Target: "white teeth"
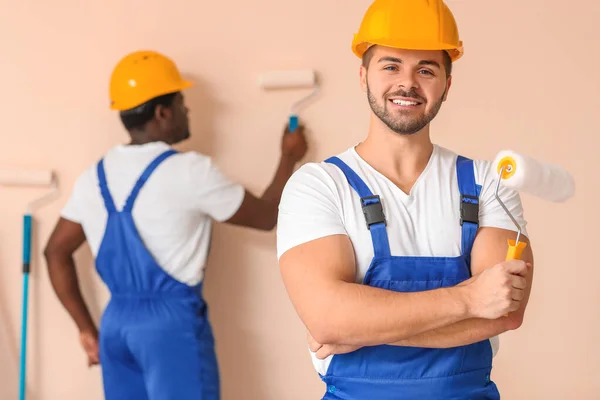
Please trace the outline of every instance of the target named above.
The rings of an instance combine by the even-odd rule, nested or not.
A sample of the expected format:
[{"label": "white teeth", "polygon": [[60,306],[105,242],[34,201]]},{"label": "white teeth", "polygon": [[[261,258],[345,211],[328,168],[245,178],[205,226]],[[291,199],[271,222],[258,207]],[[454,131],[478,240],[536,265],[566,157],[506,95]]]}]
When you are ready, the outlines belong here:
[{"label": "white teeth", "polygon": [[393,100],[393,103],[398,105],[405,106],[414,106],[418,104],[417,102],[408,101],[402,100]]}]

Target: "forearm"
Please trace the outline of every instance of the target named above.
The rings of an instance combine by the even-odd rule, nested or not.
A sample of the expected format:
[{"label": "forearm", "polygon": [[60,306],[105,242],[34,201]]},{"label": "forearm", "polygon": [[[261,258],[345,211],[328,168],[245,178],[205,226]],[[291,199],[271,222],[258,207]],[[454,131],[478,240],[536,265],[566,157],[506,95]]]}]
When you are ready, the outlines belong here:
[{"label": "forearm", "polygon": [[261,196],[261,199],[268,201],[275,205],[275,209],[280,202],[283,190],[287,182],[293,173],[296,162],[286,155],[282,155],[279,162],[276,172],[270,184]]},{"label": "forearm", "polygon": [[507,318],[501,318],[494,320],[475,318],[465,320],[440,328],[434,329],[430,331],[392,343],[391,345],[411,347],[440,348],[447,348],[467,345],[479,342],[500,334],[511,329],[511,321]]},{"label": "forearm", "polygon": [[[490,338],[510,329],[506,318],[495,320],[490,320],[476,318],[461,321],[441,328],[434,329],[396,342],[388,344],[394,346],[417,347],[430,348],[448,348],[457,347],[479,342]],[[332,355],[349,353],[359,349],[364,346],[341,344],[323,344],[317,343],[309,334],[309,345],[312,351],[316,353],[317,358],[324,359]]]},{"label": "forearm", "polygon": [[[398,341],[388,344],[395,346],[433,348],[449,348],[467,345],[482,341],[498,335],[506,331],[518,328],[518,318],[505,317],[494,320],[475,318],[467,319],[439,328],[433,329],[429,331]],[[311,337],[309,337],[309,345],[319,359],[323,359],[335,354],[343,354],[355,351],[364,346],[361,345],[337,344],[321,344],[317,342]]]},{"label": "forearm", "polygon": [[367,346],[392,343],[407,339],[460,321],[469,317],[466,289],[462,287],[445,288],[413,293],[400,293],[367,286],[342,282],[322,293],[330,293],[330,295],[320,300],[314,300],[321,302],[319,320],[313,322],[313,329],[308,325],[315,339],[321,343]]},{"label": "forearm", "polygon": [[261,210],[263,211],[257,216],[260,220],[258,226],[265,229],[272,229],[276,224],[278,216],[278,207],[284,187],[294,171],[295,162],[288,157],[282,155],[274,176],[270,184],[260,198],[262,205]]},{"label": "forearm", "polygon": [[73,258],[70,256],[48,255],[46,257],[51,284],[60,302],[67,311],[81,332],[96,332],[97,330],[83,298],[80,289],[77,275]]},{"label": "forearm", "polygon": [[246,191],[244,200],[238,210],[231,218],[225,221],[231,224],[244,226],[262,230],[272,230],[276,225],[278,217],[278,208],[284,187],[294,171],[295,161],[290,157],[283,155],[280,160],[277,170],[270,184],[261,196],[257,197],[247,190]]},{"label": "forearm", "polygon": [[[529,271],[526,275],[526,285],[519,309],[504,317],[496,319],[483,319],[479,318],[467,319],[451,325],[436,329],[391,344],[401,346],[443,348],[460,346],[475,343],[498,335],[509,330],[517,330],[523,322],[524,316],[531,290],[533,275],[533,254],[529,245],[521,258],[531,264]],[[496,258],[501,260],[503,252],[496,256],[487,256],[491,253],[478,250],[476,256],[484,261],[475,264],[474,274],[481,273],[488,265],[492,265]],[[493,261],[487,261],[488,257]]]}]

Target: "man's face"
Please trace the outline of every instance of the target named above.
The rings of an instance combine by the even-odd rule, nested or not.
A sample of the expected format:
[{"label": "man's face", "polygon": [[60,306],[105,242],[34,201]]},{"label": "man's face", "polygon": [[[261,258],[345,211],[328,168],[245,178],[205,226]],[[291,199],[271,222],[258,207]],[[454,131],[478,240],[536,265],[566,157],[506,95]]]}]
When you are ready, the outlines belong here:
[{"label": "man's face", "polygon": [[367,68],[361,66],[361,85],[367,93],[370,106],[375,115],[393,131],[399,134],[407,135],[419,132],[434,119],[446,98],[452,80],[446,76],[444,64],[444,56],[442,51],[421,51],[394,49],[381,46],[376,46],[370,50],[372,54]]}]

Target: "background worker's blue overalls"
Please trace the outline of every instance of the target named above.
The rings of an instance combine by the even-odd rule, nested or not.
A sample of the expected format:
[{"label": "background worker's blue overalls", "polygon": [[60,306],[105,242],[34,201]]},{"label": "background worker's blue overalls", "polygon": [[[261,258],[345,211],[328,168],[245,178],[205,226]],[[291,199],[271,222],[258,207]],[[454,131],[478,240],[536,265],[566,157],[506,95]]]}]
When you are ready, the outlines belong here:
[{"label": "background worker's blue overalls", "polygon": [[97,168],[100,189],[108,215],[104,236],[96,258],[96,269],[112,294],[102,318],[99,334],[100,361],[106,400],[219,400],[219,376],[212,331],[207,314],[207,308],[202,295],[202,284],[193,287],[180,282],[169,275],[159,266],[142,241],[132,216],[132,209],[141,189],[159,164],[177,152],[169,150],[161,154],[150,163],[136,183],[122,210],[116,209],[106,182],[103,160],[98,163]]},{"label": "background worker's blue overalls", "polygon": [[[492,350],[489,339],[469,345],[444,349],[393,346],[389,345],[369,346],[350,353],[334,355],[325,376],[320,377],[328,385],[324,399],[365,400],[481,400],[485,399],[496,400],[500,398],[496,385],[490,379],[492,364]],[[364,279],[363,284],[399,292],[414,292],[454,286],[470,277],[470,255],[478,225],[478,211],[480,186],[476,185],[472,160],[459,156],[457,162],[457,176],[461,199],[462,251],[459,257],[412,257],[391,255],[383,210],[379,196],[374,195],[361,178],[346,164],[335,156],[325,161],[340,167],[359,197],[372,238],[374,249],[374,257]]]}]

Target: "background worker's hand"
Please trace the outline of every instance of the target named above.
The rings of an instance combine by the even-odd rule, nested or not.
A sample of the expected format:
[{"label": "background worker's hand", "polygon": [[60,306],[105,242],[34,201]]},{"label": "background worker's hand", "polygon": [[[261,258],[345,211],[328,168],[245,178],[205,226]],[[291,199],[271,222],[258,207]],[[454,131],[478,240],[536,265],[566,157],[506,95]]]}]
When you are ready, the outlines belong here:
[{"label": "background worker's hand", "polygon": [[292,132],[289,132],[289,126],[286,126],[283,136],[281,145],[282,157],[286,157],[290,159],[295,163],[301,160],[305,155],[307,151],[307,142],[304,133],[305,127],[301,124]]},{"label": "background worker's hand", "polygon": [[468,305],[471,314],[475,317],[490,319],[496,319],[516,310],[520,307],[520,302],[524,298],[527,282],[525,278],[529,272],[532,265],[521,260],[510,260],[499,263],[492,267],[484,270],[480,273],[464,283],[469,288],[468,297]]},{"label": "background worker's hand", "polygon": [[316,357],[321,360],[326,358],[332,355],[349,353],[359,349],[361,346],[345,345],[335,345],[321,344],[314,340],[314,339],[308,331],[307,334],[307,340],[311,351],[316,353]]},{"label": "background worker's hand", "polygon": [[99,364],[99,355],[98,334],[97,332],[85,331],[81,331],[80,334],[80,342],[88,358],[88,367]]}]

